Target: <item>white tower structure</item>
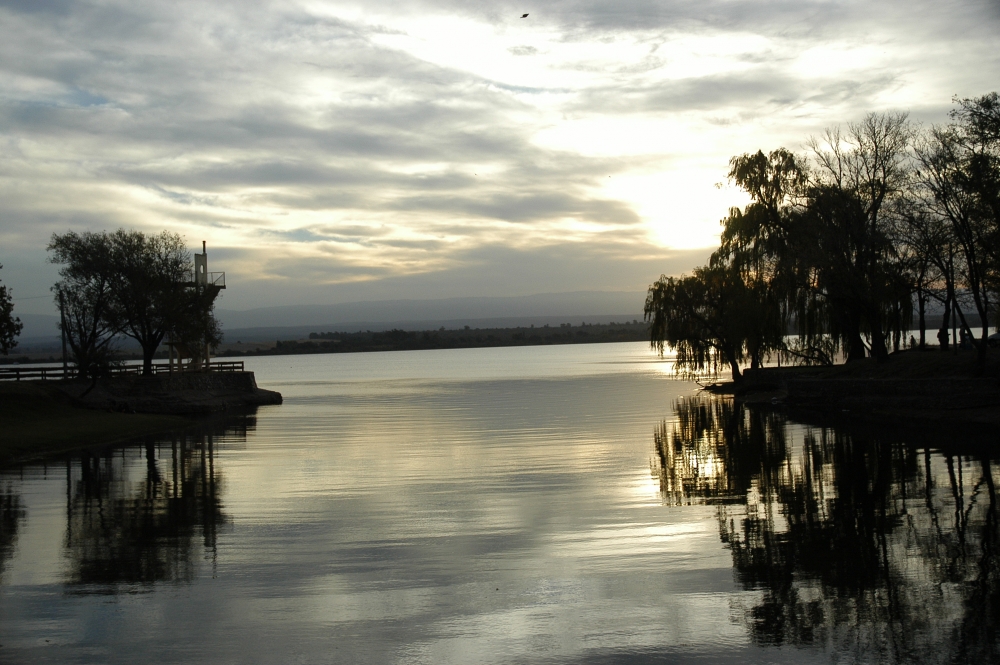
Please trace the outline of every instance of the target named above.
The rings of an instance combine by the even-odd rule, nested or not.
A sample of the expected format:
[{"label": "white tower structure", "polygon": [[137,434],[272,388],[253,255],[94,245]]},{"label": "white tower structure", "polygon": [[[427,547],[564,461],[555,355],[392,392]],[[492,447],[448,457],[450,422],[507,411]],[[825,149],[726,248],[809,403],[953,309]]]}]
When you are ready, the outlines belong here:
[{"label": "white tower structure", "polygon": [[207,245],[206,241],[203,241],[203,250],[202,254],[194,254],[194,268],[195,266],[194,282],[196,286],[204,286],[208,284],[207,257]]},{"label": "white tower structure", "polygon": [[[220,291],[226,288],[224,272],[214,273],[208,273],[207,256],[207,244],[204,240],[202,254],[193,254],[194,264],[193,279],[188,283],[189,287],[204,293],[209,303],[213,302]],[[210,361],[211,348],[207,341],[199,342],[200,348],[194,349],[191,342],[186,345],[180,343],[180,340],[171,340],[167,342],[169,349],[169,371],[174,372],[175,352],[177,353],[177,368],[182,369],[182,357],[191,357],[191,362],[187,367],[191,370],[202,370],[207,371],[211,370]]]}]

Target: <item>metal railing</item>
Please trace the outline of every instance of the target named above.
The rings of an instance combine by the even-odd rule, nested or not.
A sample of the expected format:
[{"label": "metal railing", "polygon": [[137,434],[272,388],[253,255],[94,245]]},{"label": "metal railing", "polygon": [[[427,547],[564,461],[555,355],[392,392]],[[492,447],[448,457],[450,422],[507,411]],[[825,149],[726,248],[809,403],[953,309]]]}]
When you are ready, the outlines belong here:
[{"label": "metal railing", "polygon": [[[65,374],[63,368],[59,367],[0,367],[0,381],[43,380],[59,380],[76,376],[76,369],[71,367]],[[244,361],[219,361],[211,362],[209,372],[244,372]],[[110,374],[115,375],[142,375],[142,365],[126,365],[110,368]],[[166,374],[172,372],[168,363],[154,363],[152,367],[154,374]],[[193,370],[175,366],[173,371],[179,373],[204,371],[201,369]]]},{"label": "metal railing", "polygon": [[193,270],[189,270],[184,273],[186,276],[183,283],[188,286],[194,286],[200,283],[215,286],[224,289],[226,288],[226,283],[225,272],[211,272],[205,273],[205,282],[199,282],[197,273]]}]

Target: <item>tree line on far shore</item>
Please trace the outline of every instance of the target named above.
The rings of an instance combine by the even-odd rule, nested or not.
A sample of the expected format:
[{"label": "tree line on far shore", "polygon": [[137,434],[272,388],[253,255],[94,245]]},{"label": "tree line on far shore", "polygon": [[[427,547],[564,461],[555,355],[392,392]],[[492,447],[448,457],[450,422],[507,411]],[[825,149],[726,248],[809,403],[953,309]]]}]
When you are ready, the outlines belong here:
[{"label": "tree line on far shore", "polygon": [[[986,361],[990,321],[995,325],[1000,284],[1000,100],[995,92],[977,98],[957,99],[948,124],[920,130],[902,112],[872,113],[859,122],[828,130],[822,137],[809,140],[807,157],[783,149],[732,157],[728,177],[752,199],[743,209],[733,208],[722,221],[721,243],[707,264],[682,277],[662,277],[650,286],[645,307],[652,343],[662,353],[666,345],[676,350],[678,369],[693,371],[729,367],[735,380],[741,379],[741,366],[757,367],[774,355],[803,364],[832,364],[841,354],[849,362],[869,357],[880,361],[902,345],[916,313],[920,348],[927,347],[925,318],[928,306],[936,302],[944,314],[938,342],[947,349],[949,322],[954,319],[975,348],[980,365]],[[785,338],[789,328],[797,333],[790,344]],[[982,322],[981,334],[974,338],[972,329]]]},{"label": "tree line on far shore", "polygon": [[572,325],[568,323],[552,326],[547,325],[511,328],[481,328],[447,329],[414,331],[397,329],[377,332],[370,331],[346,332],[311,332],[306,340],[277,341],[274,347],[242,350],[232,349],[222,352],[220,356],[267,355],[283,355],[313,353],[347,353],[381,351],[446,349],[601,343],[608,342],[639,342],[648,339],[647,325],[636,320],[631,321]]}]

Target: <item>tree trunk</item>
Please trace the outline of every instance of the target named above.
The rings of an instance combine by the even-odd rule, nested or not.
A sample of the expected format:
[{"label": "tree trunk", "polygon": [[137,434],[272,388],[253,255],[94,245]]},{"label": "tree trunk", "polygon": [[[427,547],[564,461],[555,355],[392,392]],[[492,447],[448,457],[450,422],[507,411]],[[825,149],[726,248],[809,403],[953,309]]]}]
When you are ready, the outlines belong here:
[{"label": "tree trunk", "polygon": [[854,332],[849,335],[848,342],[846,363],[858,361],[865,360],[866,356],[866,350],[860,332]]},{"label": "tree trunk", "polygon": [[969,340],[977,351],[977,365],[981,369],[985,366],[987,357],[988,342],[989,330],[988,319],[984,318],[981,313],[979,315],[982,323],[981,336],[979,340],[974,337],[969,324],[961,308],[956,308],[960,321],[960,326],[963,335],[967,335]]},{"label": "tree trunk", "polygon": [[730,364],[731,368],[733,381],[737,383],[741,381],[743,377],[740,370],[739,365],[736,361],[730,360]]},{"label": "tree trunk", "polygon": [[861,331],[861,315],[847,304],[843,304],[842,312],[836,316],[841,322],[842,337],[844,344],[847,363],[863,360],[866,358],[866,348],[862,340]]},{"label": "tree trunk", "polygon": [[948,330],[951,317],[951,310],[952,304],[950,290],[946,296],[942,321],[942,323],[937,335],[939,341],[940,347],[942,351],[947,351],[949,347],[949,332]]},{"label": "tree trunk", "polygon": [[153,376],[153,357],[159,344],[148,343],[142,345],[143,355],[142,376]]},{"label": "tree trunk", "polygon": [[925,301],[922,288],[918,290],[918,305],[919,327],[919,333],[920,335],[918,348],[925,349],[926,335],[925,304]]},{"label": "tree trunk", "polygon": [[165,332],[161,331],[146,331],[145,335],[133,335],[133,338],[139,342],[143,352],[143,357],[142,376],[153,376],[153,358],[156,351],[162,342],[165,336]]},{"label": "tree trunk", "polygon": [[886,361],[888,357],[888,348],[886,342],[886,333],[881,330],[874,329],[878,322],[873,316],[873,329],[871,335],[871,356],[879,363]]}]

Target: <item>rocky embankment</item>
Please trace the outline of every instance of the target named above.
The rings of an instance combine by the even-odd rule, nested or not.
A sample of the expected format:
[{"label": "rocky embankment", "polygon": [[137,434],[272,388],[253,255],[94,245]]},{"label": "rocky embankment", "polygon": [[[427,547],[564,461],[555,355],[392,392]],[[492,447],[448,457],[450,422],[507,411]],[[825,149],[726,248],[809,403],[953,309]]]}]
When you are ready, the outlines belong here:
[{"label": "rocky embankment", "polygon": [[272,404],[280,404],[283,398],[279,392],[258,388],[253,372],[212,373],[191,373],[159,374],[149,377],[133,375],[119,376],[100,380],[95,384],[70,382],[60,385],[60,390],[80,405],[88,408],[133,413],[188,415],[204,414]]}]

